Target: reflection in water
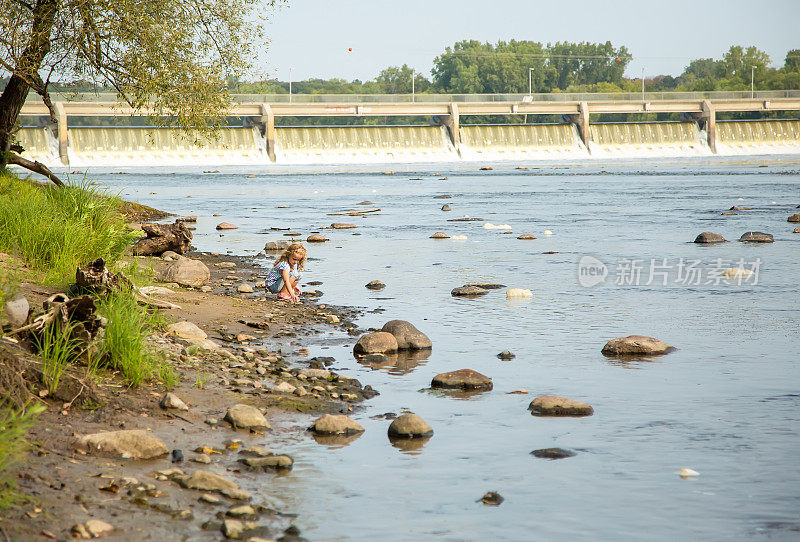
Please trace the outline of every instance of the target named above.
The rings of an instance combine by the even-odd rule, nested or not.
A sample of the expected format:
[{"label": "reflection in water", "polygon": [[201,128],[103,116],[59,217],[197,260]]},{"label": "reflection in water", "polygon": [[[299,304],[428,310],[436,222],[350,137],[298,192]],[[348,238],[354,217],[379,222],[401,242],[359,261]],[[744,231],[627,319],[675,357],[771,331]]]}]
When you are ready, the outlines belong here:
[{"label": "reflection in water", "polygon": [[458,389],[432,388],[426,388],[419,391],[434,396],[443,396],[461,400],[467,400],[492,390],[482,389],[468,389],[470,390]]},{"label": "reflection in water", "polygon": [[313,433],[312,436],[316,443],[336,449],[347,446],[356,440],[364,434],[363,431],[354,434],[344,435],[328,435]]},{"label": "reflection in water", "polygon": [[381,369],[386,369],[390,375],[404,375],[412,371],[430,357],[431,353],[430,349],[425,350],[419,350],[401,351],[395,354],[372,355],[366,356],[356,357],[357,361],[361,364],[376,370]]},{"label": "reflection in water", "polygon": [[389,436],[389,439],[392,446],[399,449],[404,453],[411,455],[419,455],[425,445],[430,439],[432,437],[418,438],[398,438]]},{"label": "reflection in water", "polygon": [[655,359],[656,356],[650,355],[651,356],[635,355],[613,355],[603,354],[609,365],[621,367],[627,369],[640,369],[643,364],[659,363],[659,360]]}]

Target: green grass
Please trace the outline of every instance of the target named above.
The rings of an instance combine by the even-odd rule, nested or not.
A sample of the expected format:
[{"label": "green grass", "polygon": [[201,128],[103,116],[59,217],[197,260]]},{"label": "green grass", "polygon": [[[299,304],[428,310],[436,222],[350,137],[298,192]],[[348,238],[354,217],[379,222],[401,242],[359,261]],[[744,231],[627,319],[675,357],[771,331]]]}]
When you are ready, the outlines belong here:
[{"label": "green grass", "polygon": [[81,352],[76,348],[74,340],[71,336],[72,328],[67,326],[55,325],[48,325],[39,337],[33,337],[33,343],[36,351],[43,363],[43,380],[51,394],[57,389],[62,375],[68,368],[72,366]]},{"label": "green grass", "polygon": [[136,235],[127,229],[124,217],[117,211],[121,201],[91,188],[85,182],[60,188],[50,185],[38,186],[22,180],[10,173],[0,173],[0,250],[20,255],[35,269],[44,273],[44,282],[53,285],[66,285],[74,279],[75,269],[101,256],[111,263],[120,259]]},{"label": "green grass", "polygon": [[147,336],[165,324],[159,313],[150,313],[139,306],[132,294],[121,292],[110,293],[100,300],[98,311],[108,319],[101,347],[107,366],[120,372],[125,380],[134,387],[146,380],[158,379],[168,388],[173,387],[177,379],[169,362],[160,355],[149,348],[146,343]]},{"label": "green grass", "polygon": [[9,468],[19,461],[27,449],[29,445],[25,438],[26,433],[35,422],[38,415],[46,409],[43,405],[35,404],[24,410],[18,410],[8,407],[0,409],[0,510],[6,509],[16,505],[26,498],[17,492],[14,478],[8,474]]}]

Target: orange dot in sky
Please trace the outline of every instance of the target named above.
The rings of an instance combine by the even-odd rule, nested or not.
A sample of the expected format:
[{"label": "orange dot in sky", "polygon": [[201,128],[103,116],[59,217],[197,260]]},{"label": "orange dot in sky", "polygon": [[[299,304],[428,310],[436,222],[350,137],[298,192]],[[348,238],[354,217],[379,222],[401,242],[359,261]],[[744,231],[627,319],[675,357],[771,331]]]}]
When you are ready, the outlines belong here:
[{"label": "orange dot in sky", "polygon": [[351,52],[352,52],[353,49],[352,48],[348,48],[348,51]]}]

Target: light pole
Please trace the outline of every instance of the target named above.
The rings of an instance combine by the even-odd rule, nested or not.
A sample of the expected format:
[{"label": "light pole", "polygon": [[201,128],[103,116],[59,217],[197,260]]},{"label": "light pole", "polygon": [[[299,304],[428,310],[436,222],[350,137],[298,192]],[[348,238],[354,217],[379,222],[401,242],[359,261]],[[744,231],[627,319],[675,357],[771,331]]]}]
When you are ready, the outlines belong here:
[{"label": "light pole", "polygon": [[412,102],[416,101],[415,100],[415,70],[416,69],[412,68],[411,87],[412,85]]},{"label": "light pole", "polygon": [[289,71],[289,103],[292,103],[292,69],[290,66]]},{"label": "light pole", "polygon": [[645,97],[645,83],[644,72],[645,68],[643,66],[642,70],[641,81],[641,88],[642,100],[644,103]]},{"label": "light pole", "polygon": [[755,66],[751,66],[751,99],[755,98],[754,97],[754,74]]},{"label": "light pole", "polygon": [[535,68],[528,68],[529,76],[529,96],[532,96],[532,73],[534,69]]}]

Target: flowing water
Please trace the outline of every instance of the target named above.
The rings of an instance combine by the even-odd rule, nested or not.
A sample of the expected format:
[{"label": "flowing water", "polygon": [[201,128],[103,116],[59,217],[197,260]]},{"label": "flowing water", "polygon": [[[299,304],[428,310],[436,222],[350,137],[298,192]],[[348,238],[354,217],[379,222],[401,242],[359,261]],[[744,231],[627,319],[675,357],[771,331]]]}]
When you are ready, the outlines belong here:
[{"label": "flowing water", "polygon": [[[800,157],[772,158],[550,163],[494,164],[493,172],[457,165],[392,165],[395,175],[383,175],[378,168],[226,168],[213,175],[185,169],[128,170],[126,175],[91,169],[86,177],[139,202],[178,213],[199,215],[194,244],[201,250],[256,255],[267,240],[286,239],[270,227],[290,228],[305,235],[335,221],[355,222],[356,230],[323,230],[332,242],[309,246],[310,264],[303,281],[322,280],[323,302],[363,307],[360,327],[379,327],[390,319],[410,320],[434,341],[430,357],[386,368],[360,365],[351,354],[355,339],[338,332],[310,341],[310,355],[335,356],[334,368],[382,392],[351,414],[367,431],[347,445],[321,445],[301,429],[281,450],[294,455],[295,467],[289,476],[264,476],[264,498],[298,515],[297,524],[309,540],[616,540],[796,540],[800,534],[800,385],[798,320],[800,239],[787,219],[800,203]],[[407,408],[433,426],[435,435],[416,450],[395,448],[385,436],[389,421],[374,416]],[[678,348],[664,357],[624,361],[605,358],[600,352],[606,340],[631,334],[653,335]],[[494,391],[463,397],[426,391],[434,374],[471,367],[493,379]],[[527,404],[539,394],[561,395],[592,404],[595,414],[585,418],[531,417]],[[503,288],[476,299],[452,298],[450,289],[471,281],[488,281],[533,290],[531,299],[507,300]],[[363,217],[333,217],[326,214],[354,208],[364,199],[383,211]],[[571,449],[578,455],[559,461],[530,456],[531,450],[552,447]],[[744,244],[736,240],[751,229],[775,234],[775,244]],[[691,243],[698,233],[708,230],[721,234],[731,242],[711,247]],[[746,281],[724,280],[721,269],[739,266],[754,272]],[[475,502],[490,489],[506,498],[499,508]],[[590,287],[598,275],[578,274],[580,266],[607,270],[605,281]],[[466,240],[428,239],[435,231],[467,236]],[[221,234],[213,228],[223,219],[241,228]],[[679,468],[693,468],[701,475],[684,480],[675,473]],[[363,288],[373,278],[387,283],[383,291]],[[517,357],[503,362],[495,355],[508,348]],[[513,236],[482,225],[510,225]],[[535,241],[516,240],[521,233],[535,233]],[[753,208],[723,215],[733,205]],[[485,221],[447,222],[465,216]],[[524,387],[530,394],[508,394]]]}]

